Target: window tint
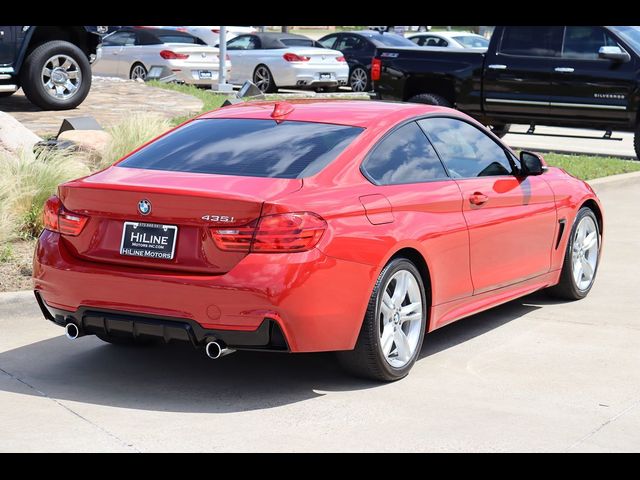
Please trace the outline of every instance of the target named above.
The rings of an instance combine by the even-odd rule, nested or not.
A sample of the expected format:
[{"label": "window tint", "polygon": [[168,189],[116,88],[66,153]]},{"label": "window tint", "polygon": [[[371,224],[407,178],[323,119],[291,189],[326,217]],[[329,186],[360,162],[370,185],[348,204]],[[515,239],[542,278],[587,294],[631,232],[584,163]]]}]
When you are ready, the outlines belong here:
[{"label": "window tint", "polygon": [[273,120],[243,119],[204,119],[191,122],[140,150],[118,165],[122,167],[213,174],[282,178],[303,178],[317,173],[337,157],[363,129],[358,127],[306,122],[286,121],[279,123]]},{"label": "window tint", "polygon": [[244,50],[255,49],[259,48],[259,44],[258,39],[249,35],[244,36],[239,36],[227,42],[227,49],[232,50]]},{"label": "window tint", "polygon": [[371,38],[381,45],[395,47],[409,47],[413,46],[411,41],[406,38],[401,36],[394,33],[385,33],[378,35],[372,36]]},{"label": "window tint", "polygon": [[565,30],[564,40],[562,52],[562,56],[566,58],[589,59],[595,60],[599,58],[598,53],[601,46],[618,46],[617,42],[601,27],[581,26],[567,26]]},{"label": "window tint", "polygon": [[298,46],[305,47],[316,47],[315,41],[311,39],[297,38],[283,38],[280,40],[285,46],[290,47]]},{"label": "window tint", "polygon": [[206,43],[196,37],[192,36],[184,35],[162,34],[158,34],[157,36],[162,43],[173,43],[196,44],[204,44]]},{"label": "window tint", "polygon": [[504,149],[478,128],[460,120],[449,118],[429,118],[418,122],[427,134],[439,154],[452,177],[457,178],[465,178],[495,175],[511,175],[512,169]]},{"label": "window tint", "polygon": [[416,183],[432,180],[448,178],[446,173],[435,151],[423,132],[416,123],[412,122],[401,127],[393,132],[381,141],[371,152],[364,163],[363,168],[367,175],[377,183],[382,185]]},{"label": "window tint", "polygon": [[487,48],[489,44],[489,40],[483,37],[474,35],[463,35],[461,36],[457,36],[453,37],[455,41],[459,42],[466,48]]},{"label": "window tint", "polygon": [[365,48],[366,44],[363,40],[353,35],[343,35],[336,44],[335,49],[340,51],[351,50],[359,50]]},{"label": "window tint", "polygon": [[135,34],[132,32],[117,32],[105,37],[102,42],[103,46],[129,46],[135,44]]},{"label": "window tint", "polygon": [[528,56],[558,56],[561,48],[563,27],[545,26],[521,26],[517,27],[505,27],[500,46],[500,53],[513,55]]},{"label": "window tint", "polygon": [[319,42],[324,48],[333,49],[333,46],[337,37],[338,36],[333,35],[319,41]]}]

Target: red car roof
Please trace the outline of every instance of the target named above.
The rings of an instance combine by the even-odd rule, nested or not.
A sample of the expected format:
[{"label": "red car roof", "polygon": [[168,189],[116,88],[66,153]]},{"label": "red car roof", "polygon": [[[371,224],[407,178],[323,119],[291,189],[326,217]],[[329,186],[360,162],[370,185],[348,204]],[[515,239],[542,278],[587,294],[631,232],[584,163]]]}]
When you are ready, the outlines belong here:
[{"label": "red car roof", "polygon": [[440,107],[420,104],[357,100],[331,100],[303,99],[283,102],[275,101],[269,101],[251,102],[229,106],[203,114],[198,118],[241,118],[270,119],[277,103],[289,103],[293,108],[292,112],[280,118],[284,120],[304,121],[366,127],[374,126],[383,120],[387,123],[394,123],[419,115],[442,111],[451,112],[451,109]]}]

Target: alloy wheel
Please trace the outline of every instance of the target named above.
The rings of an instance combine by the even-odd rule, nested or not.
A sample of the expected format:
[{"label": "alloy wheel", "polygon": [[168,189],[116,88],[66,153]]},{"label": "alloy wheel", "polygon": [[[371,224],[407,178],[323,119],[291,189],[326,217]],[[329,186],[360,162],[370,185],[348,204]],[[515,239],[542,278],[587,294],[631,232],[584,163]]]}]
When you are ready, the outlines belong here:
[{"label": "alloy wheel", "polygon": [[352,73],[350,80],[350,84],[352,91],[357,92],[361,92],[365,91],[367,86],[368,80],[367,74],[365,70],[361,68],[355,68]]},{"label": "alloy wheel", "polygon": [[574,280],[577,288],[583,291],[588,289],[591,285],[593,281],[598,260],[599,246],[598,229],[593,219],[588,216],[584,216],[580,221],[575,231],[574,236],[572,250],[572,271]]},{"label": "alloy wheel", "polygon": [[134,80],[140,79],[145,80],[147,73],[146,69],[141,65],[137,65],[132,69],[131,74],[131,79]]},{"label": "alloy wheel", "polygon": [[271,77],[270,73],[266,67],[261,66],[256,69],[254,76],[254,82],[257,87],[263,92],[268,92],[271,82]]},{"label": "alloy wheel", "polygon": [[62,54],[58,54],[49,58],[44,64],[41,74],[41,80],[45,91],[53,97],[59,100],[66,100],[74,96],[77,92],[82,80],[82,75],[80,67],[76,61],[70,56]]},{"label": "alloy wheel", "polygon": [[421,325],[424,319],[421,290],[417,280],[409,270],[399,270],[388,281],[383,290],[380,307],[380,325],[379,338],[383,356],[390,365],[395,368],[401,368],[411,361],[418,347],[421,331]]}]

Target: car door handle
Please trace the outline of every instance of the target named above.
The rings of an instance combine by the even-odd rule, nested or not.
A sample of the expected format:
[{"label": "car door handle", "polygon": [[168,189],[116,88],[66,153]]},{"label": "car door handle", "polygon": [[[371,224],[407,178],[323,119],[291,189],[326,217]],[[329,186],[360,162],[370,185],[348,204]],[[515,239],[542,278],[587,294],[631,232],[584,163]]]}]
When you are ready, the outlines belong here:
[{"label": "car door handle", "polygon": [[507,69],[507,65],[501,64],[491,64],[487,66],[490,69],[499,70],[503,70]]},{"label": "car door handle", "polygon": [[487,202],[489,198],[488,196],[483,194],[479,192],[474,192],[469,198],[469,202],[474,205],[481,205]]},{"label": "car door handle", "polygon": [[570,67],[557,67],[553,70],[556,72],[563,73],[572,73],[574,72],[574,68]]}]

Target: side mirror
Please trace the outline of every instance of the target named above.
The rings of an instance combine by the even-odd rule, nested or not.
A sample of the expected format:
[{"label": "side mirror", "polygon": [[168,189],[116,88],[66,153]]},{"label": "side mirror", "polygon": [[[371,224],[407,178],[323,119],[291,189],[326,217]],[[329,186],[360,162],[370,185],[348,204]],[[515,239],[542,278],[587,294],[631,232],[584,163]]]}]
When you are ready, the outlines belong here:
[{"label": "side mirror", "polygon": [[598,53],[599,58],[608,59],[615,61],[624,63],[629,62],[631,58],[628,52],[624,51],[621,47],[617,46],[601,46]]},{"label": "side mirror", "polygon": [[521,164],[522,172],[521,172],[523,176],[540,175],[548,168],[542,156],[528,151],[521,151],[519,156]]}]

